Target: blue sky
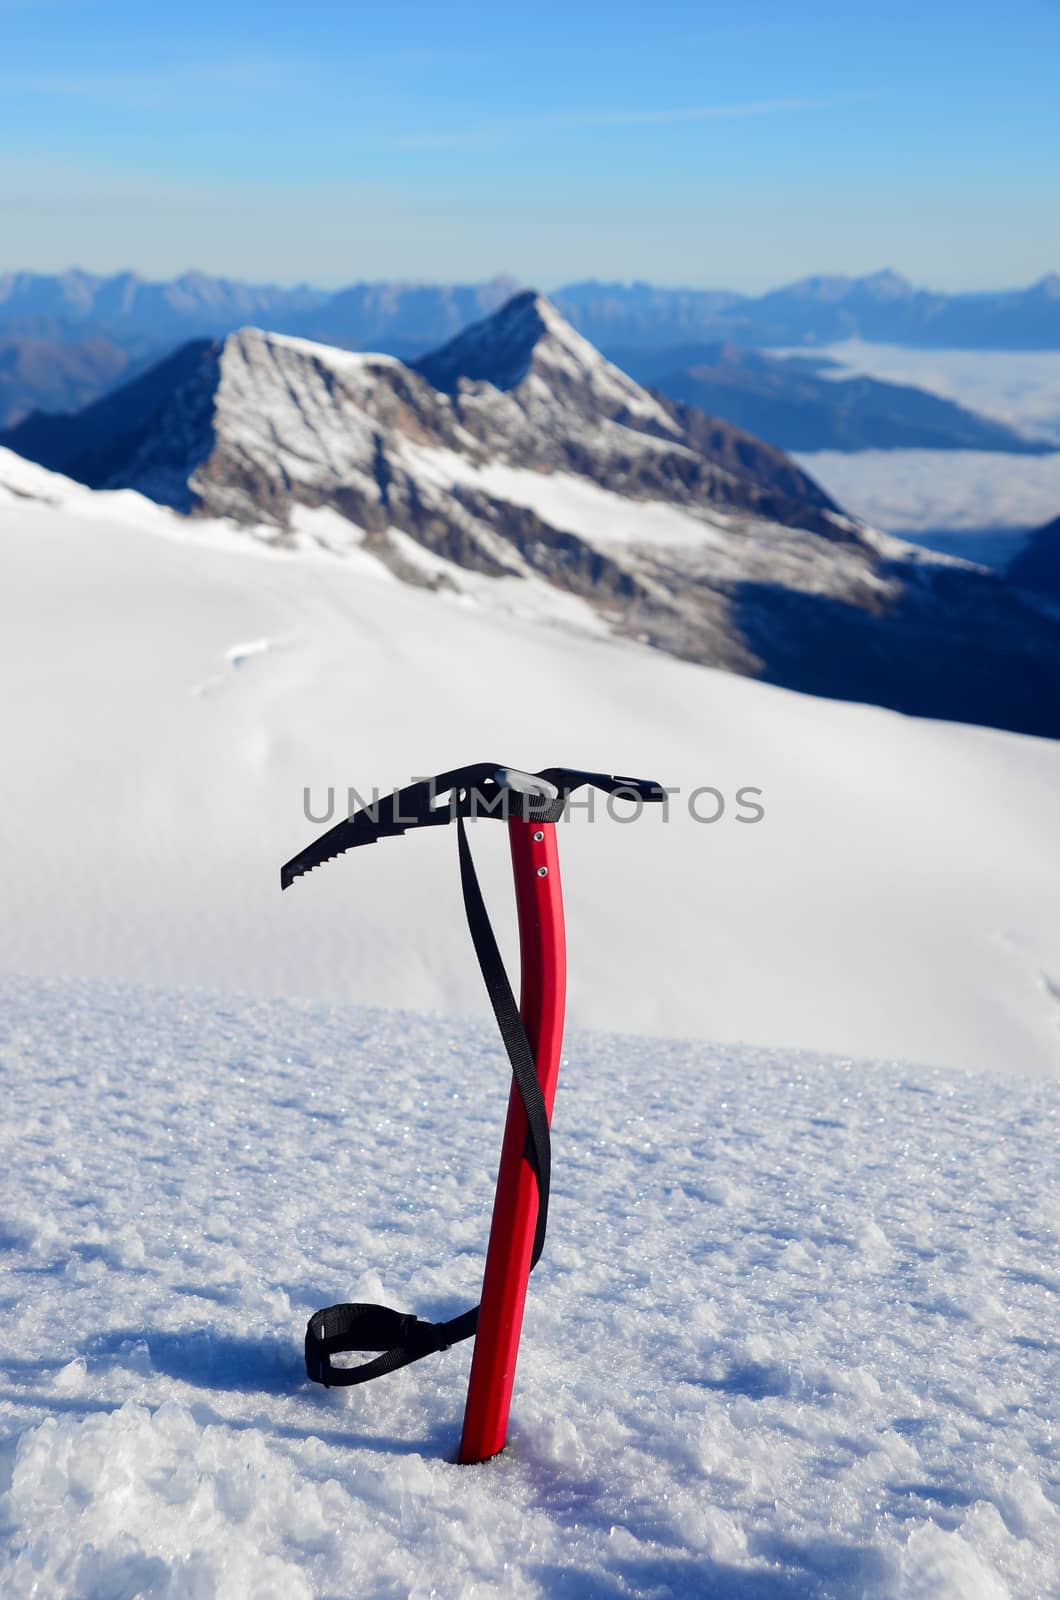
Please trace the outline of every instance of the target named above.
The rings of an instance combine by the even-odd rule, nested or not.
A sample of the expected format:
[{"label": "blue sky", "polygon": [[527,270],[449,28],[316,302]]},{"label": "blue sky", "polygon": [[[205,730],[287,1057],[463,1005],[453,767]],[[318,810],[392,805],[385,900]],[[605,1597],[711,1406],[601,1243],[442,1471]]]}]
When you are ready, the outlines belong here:
[{"label": "blue sky", "polygon": [[336,285],[362,278],[479,279],[504,270],[544,288],[587,275],[756,290],[816,271],[863,272],[889,265],[930,286],[971,288],[1023,284],[1060,267],[1060,0],[864,5],[857,0],[747,0],[743,6],[675,3],[419,3],[184,4],[168,8],[62,0],[0,0],[0,268],[134,270],[157,278],[190,267],[258,280]]}]

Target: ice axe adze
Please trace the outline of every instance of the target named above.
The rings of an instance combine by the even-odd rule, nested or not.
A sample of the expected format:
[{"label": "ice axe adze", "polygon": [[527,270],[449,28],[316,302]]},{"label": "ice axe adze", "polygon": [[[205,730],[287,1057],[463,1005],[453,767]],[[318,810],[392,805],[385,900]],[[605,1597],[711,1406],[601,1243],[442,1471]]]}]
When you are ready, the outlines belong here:
[{"label": "ice axe adze", "polygon": [[[308,1377],[326,1386],[360,1384],[476,1335],[458,1460],[468,1463],[486,1460],[504,1448],[529,1273],[541,1256],[547,1221],[550,1168],[550,1116],[555,1095],[564,1018],[566,975],[564,926],[555,824],[572,792],[586,785],[638,802],[665,800],[665,791],[653,782],[555,767],[534,774],[480,762],[420,781],[370,804],[329,830],[281,868],[281,887],[346,850],[419,827],[456,823],[464,904],[471,936],[513,1074],[480,1305],[444,1323],[431,1323],[381,1306],[341,1304],[314,1313],[307,1326],[305,1349]],[[517,1007],[487,914],[468,845],[465,818],[495,817],[507,821],[516,895],[521,957],[521,1001]],[[357,1367],[334,1367],[330,1357],[349,1350],[385,1352]]]}]

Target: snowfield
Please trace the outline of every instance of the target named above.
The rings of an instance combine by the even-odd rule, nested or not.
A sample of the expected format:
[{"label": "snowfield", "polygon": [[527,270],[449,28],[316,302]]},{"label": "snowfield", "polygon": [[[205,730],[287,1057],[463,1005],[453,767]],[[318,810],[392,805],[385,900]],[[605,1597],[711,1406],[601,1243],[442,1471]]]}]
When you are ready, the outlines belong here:
[{"label": "snowfield", "polygon": [[[558,471],[547,474],[494,461],[478,466],[453,451],[408,443],[403,446],[404,455],[425,478],[447,488],[455,483],[479,489],[511,504],[530,508],[553,526],[577,532],[580,536],[603,545],[628,544],[677,548],[713,545],[724,551],[724,530],[738,520],[713,507],[705,515],[668,502],[633,500],[574,473]],[[771,523],[768,532],[780,540],[786,531]]]},{"label": "snowfield", "polygon": [[[398,582],[360,531],[328,507],[298,508],[288,548],[273,547],[274,530],[179,518],[131,492],[97,494],[0,451],[0,671],[3,675],[0,968],[0,1308],[0,1595],[5,1600],[311,1600],[694,1596],[714,1600],[1031,1600],[1060,1595],[1057,1080],[1060,1075],[1060,744],[807,698],[599,636],[600,614],[541,582],[476,574],[449,588],[445,561],[420,562],[438,590]],[[470,1353],[466,1344],[366,1388],[326,1393],[305,1381],[300,1342],[311,1310],[352,1298],[448,1318],[478,1298],[508,1079],[463,922],[451,829],[359,851],[279,893],[279,865],[373,789],[484,758],[531,768],[560,763],[657,779],[677,792],[634,825],[577,807],[561,832],[570,960],[570,1018],[556,1111],[550,1240],[530,1292],[508,1451],[478,1469],[454,1466]],[[481,822],[471,832],[485,891],[511,964],[513,932],[504,829]],[[578,513],[606,527],[604,502],[584,500]]]},{"label": "snowfield", "polygon": [[[664,822],[660,807],[630,825],[574,807],[562,841],[571,964],[570,1015],[575,1025],[881,1056],[1055,1078],[1060,1070],[1060,860],[1056,824],[1060,744],[806,697],[587,635],[577,601],[539,584],[482,580],[474,594],[435,593],[397,582],[326,507],[299,520],[301,548],[283,554],[228,526],[184,520],[130,493],[96,494],[0,452],[0,669],[7,687],[0,716],[5,765],[0,832],[6,915],[0,922],[0,971],[210,987],[461,1014],[480,1006],[479,978],[464,935],[454,838],[443,830],[350,855],[279,894],[279,866],[363,794],[478,759],[534,768],[557,763],[648,777],[679,788]],[[482,822],[472,832],[486,892],[510,951],[511,894],[504,829]],[[741,824],[743,789],[761,789],[762,822]]]},{"label": "snowfield", "polygon": [[405,1014],[85,982],[5,979],[0,986],[0,1068],[6,1105],[0,1183],[5,1338],[0,1370],[0,1591],[7,1600],[332,1600],[355,1596],[709,1596],[732,1600],[1025,1600],[1060,1593],[1060,1369],[1056,1085],[804,1054],[571,1033],[557,1099],[551,1236],[530,1290],[508,1451],[480,1468],[454,1466],[470,1350],[466,1344],[362,1389],[325,1392],[304,1381],[299,1341],[309,1312],[334,1300],[363,1298],[446,1317],[477,1299],[506,1094],[506,1066],[491,1024],[451,1024]]}]

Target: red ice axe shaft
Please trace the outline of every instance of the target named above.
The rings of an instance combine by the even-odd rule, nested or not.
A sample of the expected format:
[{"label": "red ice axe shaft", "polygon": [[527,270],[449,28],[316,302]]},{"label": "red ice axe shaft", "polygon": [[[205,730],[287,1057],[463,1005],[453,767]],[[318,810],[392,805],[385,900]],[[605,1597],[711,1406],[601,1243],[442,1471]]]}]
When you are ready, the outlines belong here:
[{"label": "red ice axe shaft", "polygon": [[[549,1125],[556,1088],[565,1004],[565,946],[555,823],[572,793],[585,786],[638,803],[664,801],[667,791],[653,781],[555,766],[530,773],[488,762],[452,769],[431,779],[421,779],[357,811],[324,833],[281,867],[281,888],[349,849],[414,830],[457,822],[462,887],[468,926],[511,1068],[513,1081],[499,1171],[481,1304],[438,1324],[384,1306],[343,1302],[314,1313],[307,1322],[305,1344],[306,1376],[327,1387],[360,1385],[472,1337],[476,1337],[459,1458],[463,1463],[485,1460],[504,1448],[529,1273],[541,1255],[545,1235],[551,1164]],[[486,911],[466,836],[465,818],[502,818],[508,822],[516,892],[521,950],[521,1002],[517,1005]],[[355,1366],[335,1365],[333,1358],[351,1352],[383,1352]]]},{"label": "red ice axe shaft", "polygon": [[[461,1464],[483,1461],[498,1453],[505,1445],[538,1210],[537,1178],[526,1156],[528,1121],[519,1091],[513,1083],[508,1106],[459,1455]],[[556,825],[510,818],[508,824],[517,905],[521,961],[520,1013],[534,1054],[537,1076],[550,1120],[555,1097],[564,1022],[566,986],[566,950]]]}]

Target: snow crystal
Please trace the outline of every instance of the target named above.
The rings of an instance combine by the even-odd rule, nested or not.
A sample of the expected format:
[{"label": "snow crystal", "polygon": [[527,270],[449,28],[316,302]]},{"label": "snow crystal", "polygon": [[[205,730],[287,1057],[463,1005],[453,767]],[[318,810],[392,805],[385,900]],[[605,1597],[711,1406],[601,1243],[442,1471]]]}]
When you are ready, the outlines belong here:
[{"label": "snow crystal", "polygon": [[12,1599],[318,1600],[343,1595],[811,1596],[841,1600],[1023,1600],[1057,1592],[1059,1539],[1056,1086],[786,1053],[573,1033],[566,1042],[555,1121],[554,1199],[547,1250],[530,1289],[508,1450],[480,1469],[454,1466],[470,1349],[466,1344],[363,1389],[325,1392],[305,1382],[299,1341],[308,1312],[336,1300],[364,1298],[442,1318],[477,1299],[506,1091],[504,1059],[492,1030],[391,1013],[53,980],[0,983],[0,1066],[6,1103],[0,1185],[7,1353],[0,1362],[0,1592]]}]

